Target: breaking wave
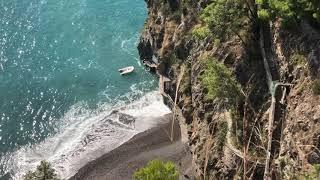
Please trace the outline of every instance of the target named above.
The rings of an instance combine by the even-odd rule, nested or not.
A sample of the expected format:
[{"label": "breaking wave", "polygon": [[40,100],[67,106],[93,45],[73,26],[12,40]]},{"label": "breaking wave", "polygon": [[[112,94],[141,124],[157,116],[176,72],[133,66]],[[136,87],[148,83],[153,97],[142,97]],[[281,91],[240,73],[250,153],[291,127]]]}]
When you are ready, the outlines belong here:
[{"label": "breaking wave", "polygon": [[163,103],[161,95],[156,91],[150,92],[136,100],[131,101],[128,97],[137,96],[134,91],[124,96],[126,100],[119,100],[113,105],[106,103],[100,105],[95,112],[90,112],[84,109],[81,103],[73,106],[65,115],[62,119],[61,127],[59,132],[38,144],[25,146],[14,152],[5,156],[1,161],[7,161],[7,170],[14,179],[20,179],[26,172],[35,168],[41,160],[46,160],[50,162],[57,171],[60,177],[67,178],[73,175],[83,166],[87,163],[114,149],[122,144],[138,133],[146,130],[161,122],[156,122],[156,117],[160,117],[171,112]]}]

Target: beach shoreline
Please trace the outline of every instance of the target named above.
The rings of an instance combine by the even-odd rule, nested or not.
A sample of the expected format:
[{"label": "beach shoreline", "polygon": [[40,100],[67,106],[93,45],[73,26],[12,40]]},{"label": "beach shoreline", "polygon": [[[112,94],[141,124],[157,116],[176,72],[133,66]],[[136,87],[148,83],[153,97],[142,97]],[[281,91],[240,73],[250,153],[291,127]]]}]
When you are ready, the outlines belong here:
[{"label": "beach shoreline", "polygon": [[172,143],[170,140],[170,135],[172,114],[168,114],[156,119],[159,123],[158,125],[136,135],[126,142],[118,147],[98,158],[88,163],[77,171],[75,175],[70,178],[70,180],[85,179],[97,180],[116,179],[132,179],[132,174],[138,169],[146,165],[151,160],[156,159],[160,159],[165,161],[169,160],[175,162],[180,172],[180,176],[183,177],[184,175],[191,176],[193,173],[191,166],[191,155],[188,149],[187,142],[182,141],[181,136],[181,131],[178,122],[175,122],[174,131],[174,139]]}]

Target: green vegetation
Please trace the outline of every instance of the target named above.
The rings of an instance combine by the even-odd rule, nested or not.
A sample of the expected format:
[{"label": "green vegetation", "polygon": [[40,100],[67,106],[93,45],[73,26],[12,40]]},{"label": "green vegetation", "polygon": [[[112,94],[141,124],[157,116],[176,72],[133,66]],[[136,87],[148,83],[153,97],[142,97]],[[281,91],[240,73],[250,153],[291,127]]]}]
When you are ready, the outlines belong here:
[{"label": "green vegetation", "polygon": [[164,162],[160,160],[151,160],[146,167],[140,169],[136,172],[134,173],[133,178],[135,180],[178,180],[178,172],[173,162]]},{"label": "green vegetation", "polygon": [[318,0],[256,0],[256,4],[259,5],[258,16],[262,19],[267,20],[271,20],[278,17],[282,18],[285,22],[288,22],[293,20],[294,19],[298,19],[305,18],[311,20],[320,22],[320,1]]},{"label": "green vegetation", "polygon": [[210,36],[211,35],[211,31],[210,30],[207,26],[197,25],[193,28],[192,32],[192,36],[197,39],[205,39],[205,38]]},{"label": "green vegetation", "polygon": [[318,79],[314,81],[312,85],[312,90],[315,95],[320,95],[320,79]]},{"label": "green vegetation", "polygon": [[314,180],[318,179],[316,180],[320,179],[320,164],[317,164],[313,165],[313,168],[311,172],[307,173],[305,173],[296,179],[303,180]]},{"label": "green vegetation", "polygon": [[[194,30],[195,33],[200,31],[201,32],[206,32],[210,30],[216,39],[217,38],[223,40],[231,37],[235,35],[239,37],[242,41],[241,33],[248,22],[248,10],[246,7],[246,3],[242,0],[215,0],[208,5],[201,13],[200,18],[201,22],[201,28],[198,30]],[[199,33],[202,35],[204,34]],[[202,37],[204,36],[199,36]]]},{"label": "green vegetation", "polygon": [[221,40],[219,39],[214,39],[214,45],[215,47],[219,47],[221,44]]},{"label": "green vegetation", "polygon": [[24,176],[24,180],[58,180],[57,174],[56,174],[54,169],[52,168],[51,164],[45,161],[41,161],[40,165],[38,165],[36,170],[34,172],[30,171]]},{"label": "green vegetation", "polygon": [[238,0],[218,0],[213,2],[204,9],[201,15],[201,18],[205,24],[207,24],[209,28],[215,35],[220,37],[223,36],[227,35],[229,33],[236,33],[242,28],[242,24],[244,20],[243,17],[244,12],[242,3]]},{"label": "green vegetation", "polygon": [[295,65],[304,65],[307,61],[306,57],[298,53],[293,54],[290,58],[290,61]]},{"label": "green vegetation", "polygon": [[263,20],[265,20],[265,21],[270,19],[271,17],[270,18],[270,13],[265,9],[260,9],[258,12],[258,17]]},{"label": "green vegetation", "polygon": [[205,71],[201,77],[202,83],[206,89],[207,90],[206,99],[211,100],[217,99],[229,103],[229,105],[235,105],[240,95],[240,86],[233,77],[231,72],[224,65],[213,58],[206,58],[202,60],[204,64],[205,68],[204,66]]}]

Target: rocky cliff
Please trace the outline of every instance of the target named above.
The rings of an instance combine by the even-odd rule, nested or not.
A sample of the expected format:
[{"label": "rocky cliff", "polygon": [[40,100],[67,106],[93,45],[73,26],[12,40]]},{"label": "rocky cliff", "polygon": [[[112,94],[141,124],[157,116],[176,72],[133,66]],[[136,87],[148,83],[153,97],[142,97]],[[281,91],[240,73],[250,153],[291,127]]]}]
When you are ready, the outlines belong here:
[{"label": "rocky cliff", "polygon": [[[148,11],[148,15],[138,48],[142,61],[157,64],[157,71],[160,76],[171,80],[161,84],[165,101],[173,110],[182,125],[186,126],[190,150],[193,156],[193,165],[196,170],[195,178],[206,179],[231,179],[235,178],[250,179],[291,179],[312,173],[320,162],[320,80],[320,32],[317,25],[301,18],[290,26],[283,25],[280,17],[266,21],[258,18],[257,7],[253,1],[219,1],[199,0],[195,1],[187,0],[146,0]],[[205,19],[211,15],[211,19]],[[218,4],[222,6],[217,9]]]}]

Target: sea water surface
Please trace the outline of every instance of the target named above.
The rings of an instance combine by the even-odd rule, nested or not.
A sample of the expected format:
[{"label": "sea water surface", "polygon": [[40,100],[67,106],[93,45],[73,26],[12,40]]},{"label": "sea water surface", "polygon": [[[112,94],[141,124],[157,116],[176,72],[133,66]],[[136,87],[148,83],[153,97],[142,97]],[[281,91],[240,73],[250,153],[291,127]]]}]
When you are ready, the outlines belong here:
[{"label": "sea water surface", "polygon": [[[157,88],[157,79],[144,70],[139,62],[136,47],[140,32],[146,17],[146,9],[144,0],[0,0],[0,179],[20,179],[26,171],[34,169],[39,162],[44,159],[51,162],[61,177],[66,178],[74,174],[81,166],[120,145],[138,132],[143,130],[153,124],[152,117],[160,116],[170,111],[163,105],[159,94],[155,92]],[[135,130],[118,122],[117,117],[110,116],[110,112],[116,109],[138,118],[136,122],[146,125]],[[135,72],[128,76],[120,76],[117,70],[123,66],[135,65]]]}]

